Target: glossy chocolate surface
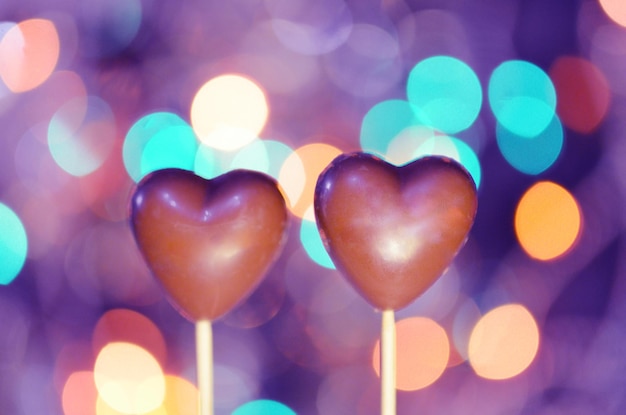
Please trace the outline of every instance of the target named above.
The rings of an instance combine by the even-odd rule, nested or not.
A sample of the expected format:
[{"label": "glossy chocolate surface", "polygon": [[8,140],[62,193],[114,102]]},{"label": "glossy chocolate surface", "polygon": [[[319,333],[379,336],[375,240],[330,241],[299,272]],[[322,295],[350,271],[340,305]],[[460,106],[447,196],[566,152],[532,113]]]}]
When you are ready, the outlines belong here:
[{"label": "glossy chocolate surface", "polygon": [[260,282],[278,256],[284,244],[287,219],[285,202],[274,180],[265,174],[243,170],[235,170],[211,180],[206,180],[186,170],[166,169],[151,173],[138,184],[131,200],[131,224],[138,246],[154,276],[160,281],[172,303],[184,316],[193,321],[218,319],[247,297]]},{"label": "glossy chocolate surface", "polygon": [[397,310],[409,304],[434,283],[450,264],[466,240],[474,219],[477,207],[476,188],[471,177],[463,167],[453,160],[442,157],[425,157],[401,167],[397,167],[367,153],[354,153],[338,156],[319,177],[315,192],[315,212],[322,239],[335,265],[369,303],[379,310]]}]

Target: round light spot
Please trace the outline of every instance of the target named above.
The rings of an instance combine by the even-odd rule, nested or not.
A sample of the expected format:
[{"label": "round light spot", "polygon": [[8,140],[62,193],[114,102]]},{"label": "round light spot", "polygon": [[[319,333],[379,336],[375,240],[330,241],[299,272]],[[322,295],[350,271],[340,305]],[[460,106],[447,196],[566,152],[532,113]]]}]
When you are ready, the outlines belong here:
[{"label": "round light spot", "polygon": [[407,83],[407,99],[429,118],[431,127],[449,134],[453,134],[466,129],[476,120],[482,104],[482,90],[477,76],[467,64],[458,59],[447,56],[434,56],[419,62],[410,72]]},{"label": "round light spot", "polygon": [[[129,130],[125,138],[122,151],[123,155],[124,165],[130,177],[137,183],[145,174],[142,169],[142,157],[144,164],[143,168],[148,169],[151,163],[148,156],[144,157],[144,149],[155,136],[159,136],[159,141],[171,144],[174,148],[178,147],[177,142],[177,134],[182,133],[184,138],[179,139],[186,143],[189,141],[190,134],[193,137],[193,132],[190,126],[181,118],[177,115],[169,112],[155,112],[144,116],[135,122]],[[189,155],[185,155],[182,160],[170,167],[182,164],[186,166],[189,162]],[[183,144],[183,147],[188,147],[190,144]]]},{"label": "round light spot", "polygon": [[539,345],[539,329],[534,318],[526,308],[518,304],[508,304],[491,310],[478,321],[473,330],[470,338],[468,351],[469,361],[474,370],[479,376],[490,379],[507,379],[515,376],[527,369],[534,359],[537,353]]},{"label": "round light spot", "polygon": [[234,410],[232,415],[269,415],[267,414],[276,415],[297,415],[294,411],[285,405],[279,402],[265,399],[261,399],[245,403]]},{"label": "round light spot", "polygon": [[404,129],[390,141],[384,158],[389,162],[396,165],[401,165],[406,164],[412,161],[416,158],[416,151],[427,141],[436,136],[435,133],[430,127],[422,126],[413,126]]},{"label": "round light spot", "polygon": [[308,256],[317,264],[326,268],[335,269],[334,265],[324,246],[314,217],[313,208],[311,207],[305,214],[301,222],[300,231],[300,240]]},{"label": "round light spot", "polygon": [[165,399],[163,406],[166,414],[173,415],[196,415],[197,413],[198,391],[195,385],[183,378],[177,376],[167,375],[165,376],[166,386],[166,392]]},{"label": "round light spot", "polygon": [[448,157],[460,163],[468,172],[472,177],[477,188],[479,187],[481,180],[481,167],[478,157],[473,149],[466,142],[454,137],[442,136],[436,135],[422,143],[414,152],[414,158],[417,158],[432,155],[436,155]]},{"label": "round light spot", "polygon": [[163,372],[159,364],[153,356],[141,347],[130,343],[120,342],[114,342],[106,345],[99,353],[95,362],[94,375],[96,387],[102,400],[113,409],[126,414],[145,414],[160,407],[164,400],[165,394],[165,380]]},{"label": "round light spot", "polygon": [[58,109],[50,121],[48,128],[48,143],[50,152],[56,163],[64,170],[74,176],[84,176],[93,172],[101,166],[110,154],[115,144],[116,126],[112,111],[108,104],[98,97],[92,96],[73,98]]},{"label": "round light spot", "polygon": [[[386,154],[391,142],[397,137],[404,134],[405,130],[430,124],[423,114],[419,113],[417,107],[407,101],[399,100],[387,100],[379,103],[374,106],[367,112],[362,121],[360,135],[360,146],[363,151],[374,153],[381,156]],[[431,127],[424,127],[430,131]]]},{"label": "round light spot", "polygon": [[23,223],[15,212],[11,208],[0,202],[0,265],[0,285],[6,285],[12,282],[21,271],[25,262],[28,249],[28,244],[27,235]]},{"label": "round light spot", "polygon": [[200,143],[197,150],[194,160],[194,173],[206,179],[211,179],[220,175],[226,172],[227,168],[220,152],[215,149],[204,144]]},{"label": "round light spot", "polygon": [[68,378],[63,388],[61,400],[64,415],[96,415],[97,390],[94,381],[94,374],[90,371],[79,371],[71,374]]},{"label": "round light spot", "polygon": [[[396,322],[397,373],[396,380],[396,389],[408,391],[422,389],[434,383],[443,373],[447,366],[450,354],[450,344],[445,330],[433,320],[425,317],[411,317]],[[380,340],[374,346],[373,357],[373,367],[379,377],[380,375]]]},{"label": "round light spot", "polygon": [[599,0],[600,5],[604,11],[613,21],[621,26],[626,27],[626,4],[621,0]]},{"label": "round light spot", "polygon": [[197,92],[191,105],[191,123],[194,130],[202,142],[208,146],[218,149],[228,151],[239,149],[258,137],[264,127],[268,117],[269,110],[264,91],[255,82],[243,76],[231,74],[227,74],[212,79],[203,85]]},{"label": "round light spot", "polygon": [[489,103],[493,112],[499,123],[512,132],[523,137],[533,137],[542,132],[554,118],[556,106],[556,93],[553,83],[545,72],[537,66],[529,62],[518,60],[510,60],[499,65],[492,73],[489,81],[488,90]]},{"label": "round light spot", "polygon": [[265,173],[269,170],[269,155],[264,141],[260,139],[255,139],[248,144],[237,151],[230,164],[230,170],[241,169],[253,170]]},{"label": "round light spot", "polygon": [[198,147],[198,143],[195,135],[191,129],[186,125],[171,127],[166,130],[156,133],[144,146],[140,161],[140,173],[142,177],[153,171],[168,168],[178,168],[191,171],[194,169],[195,159]]},{"label": "round light spot", "polygon": [[503,156],[512,167],[525,174],[534,175],[540,174],[552,166],[556,161],[561,153],[564,142],[564,136],[563,129],[558,117],[554,116],[552,120],[545,129],[535,136],[531,137],[520,136],[505,128],[499,122],[496,128],[496,136],[498,147]]},{"label": "round light spot", "polygon": [[577,132],[585,134],[593,132],[603,120],[607,113],[611,99],[611,91],[607,79],[597,66],[585,59],[574,56],[562,56],[557,59],[550,68],[549,73],[554,83],[558,99],[556,110],[563,124]]},{"label": "round light spot", "polygon": [[576,200],[566,189],[555,183],[547,181],[543,181],[535,184],[524,193],[519,202],[515,214],[515,231],[519,242],[522,247],[531,257],[541,260],[552,260],[565,254],[573,247],[581,231],[582,215]]},{"label": "round light spot", "polygon": [[152,355],[158,361],[164,362],[167,356],[165,340],[159,328],[148,318],[142,314],[132,310],[126,309],[112,309],[103,314],[98,321],[94,329],[92,336],[93,349],[97,352],[109,343],[120,342],[124,342],[134,344],[141,347]]},{"label": "round light spot", "polygon": [[48,79],[54,70],[59,59],[60,45],[58,34],[55,26],[51,21],[43,19],[29,19],[21,22],[11,27],[0,40],[0,77],[11,91],[17,93],[26,91],[36,88]]},{"label": "round light spot", "polygon": [[295,150],[292,154],[288,156],[283,165],[279,174],[279,182],[284,190],[287,199],[288,205],[293,214],[301,218],[305,215],[306,211],[313,205],[314,191],[317,179],[321,173],[341,152],[338,148],[324,143],[313,143],[301,147]]}]

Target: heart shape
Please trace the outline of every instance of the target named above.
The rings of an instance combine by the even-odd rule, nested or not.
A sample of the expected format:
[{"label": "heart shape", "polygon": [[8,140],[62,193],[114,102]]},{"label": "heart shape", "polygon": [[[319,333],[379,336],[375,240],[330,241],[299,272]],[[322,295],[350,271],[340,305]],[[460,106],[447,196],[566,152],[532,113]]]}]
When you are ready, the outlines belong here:
[{"label": "heart shape", "polygon": [[287,213],[285,202],[274,180],[265,174],[244,170],[234,170],[211,180],[206,180],[188,171],[179,169],[164,169],[149,174],[138,184],[132,196],[130,221],[137,244],[153,274],[161,283],[175,307],[191,321],[217,320],[246,298],[260,282],[278,256],[286,239]]},{"label": "heart shape", "polygon": [[450,264],[466,240],[474,219],[477,207],[476,188],[471,177],[463,167],[453,160],[443,157],[424,157],[399,168],[365,152],[340,155],[322,172],[316,185],[314,203],[316,219],[325,246],[335,265],[369,303],[379,310],[397,310],[409,304],[434,283]]}]

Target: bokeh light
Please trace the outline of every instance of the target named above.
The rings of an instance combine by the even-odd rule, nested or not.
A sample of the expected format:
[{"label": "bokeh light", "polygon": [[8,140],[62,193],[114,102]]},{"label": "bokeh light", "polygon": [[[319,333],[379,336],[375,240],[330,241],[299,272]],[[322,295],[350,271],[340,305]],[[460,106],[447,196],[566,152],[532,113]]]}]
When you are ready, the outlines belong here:
[{"label": "bokeh light", "polygon": [[323,143],[311,143],[298,148],[290,155],[286,159],[281,169],[279,176],[279,181],[286,195],[288,206],[292,213],[301,219],[313,204],[315,186],[318,177],[331,161],[341,154],[341,150],[331,145]]},{"label": "bokeh light", "polygon": [[[410,317],[396,322],[397,371],[396,376],[396,388],[400,390],[411,391],[422,389],[434,383],[443,373],[447,366],[450,354],[450,344],[446,332],[438,323],[431,319],[423,317]],[[380,377],[380,340],[374,346],[373,357],[374,370]]]},{"label": "bokeh light", "polygon": [[472,177],[477,188],[480,186],[481,178],[481,169],[480,162],[476,153],[467,143],[457,138],[437,135],[423,142],[414,152],[414,158],[418,158],[433,155],[445,156],[453,159],[462,165]]},{"label": "bokeh light", "polygon": [[17,93],[28,91],[39,86],[48,79],[56,67],[60,51],[60,42],[56,27],[50,20],[42,19],[31,19],[22,21],[8,30],[0,39],[0,77],[11,91]]},{"label": "bokeh light", "polygon": [[[417,156],[416,151],[427,141],[436,138],[438,143],[446,140],[440,140],[437,138],[446,136],[436,136],[434,131],[430,127],[422,126],[412,126],[404,129],[398,134],[388,143],[387,150],[384,154],[384,159],[391,163],[399,166],[413,161]],[[458,153],[455,148],[448,152],[458,157]],[[453,157],[451,154],[449,157]]]},{"label": "bokeh light", "polygon": [[490,76],[488,87],[488,94],[490,107],[498,121],[503,127],[518,135],[525,137],[533,137],[542,132],[554,118],[557,100],[555,88],[550,78],[542,69],[530,62],[519,60],[509,60],[499,65]]},{"label": "bokeh light", "polygon": [[114,116],[109,105],[100,98],[93,96],[75,98],[64,104],[53,116],[48,127],[48,143],[50,151],[54,159],[61,168],[73,176],[83,176],[93,172],[102,165],[113,149],[116,136],[116,128]]},{"label": "bokeh light", "polygon": [[[170,143],[174,149],[181,147],[192,147],[188,142],[190,135],[193,136],[193,132],[190,126],[184,120],[174,113],[168,112],[153,112],[142,117],[133,124],[126,134],[123,147],[123,155],[124,165],[130,177],[136,182],[140,181],[145,173],[142,166],[142,161],[146,168],[150,168],[150,161],[148,157],[144,156],[144,151],[149,142],[156,137],[160,137],[158,140],[162,143]],[[185,167],[189,165],[189,159],[190,155],[182,153],[182,159],[174,161],[170,167]],[[176,145],[179,139],[185,143],[181,146]],[[181,133],[183,138],[178,138]],[[167,149],[163,150],[168,153]]]},{"label": "bokeh light", "polygon": [[94,373],[90,371],[79,371],[71,374],[68,378],[63,389],[61,398],[64,415],[96,415],[96,404],[98,397],[98,392],[95,385],[94,377]]},{"label": "bokeh light", "polygon": [[626,5],[622,1],[618,0],[598,0],[601,6],[604,11],[613,21],[621,26],[626,27]]},{"label": "bokeh light", "polygon": [[468,353],[470,363],[477,374],[482,377],[489,379],[507,379],[518,375],[528,368],[535,358],[538,351],[540,338],[538,326],[534,318],[526,308],[519,304],[508,304],[493,309],[484,315],[475,326],[470,337]]},{"label": "bokeh light", "polygon": [[188,380],[178,376],[167,375],[165,376],[166,386],[166,393],[163,405],[164,410],[167,415],[193,415],[197,414],[198,391],[195,385],[194,385]]},{"label": "bokeh light", "polygon": [[19,217],[11,208],[0,202],[0,262],[2,265],[0,268],[0,285],[6,285],[12,282],[17,276],[23,268],[28,250],[28,240],[24,225]]},{"label": "bokeh light", "polygon": [[210,80],[201,87],[194,96],[191,106],[190,118],[192,127],[199,138],[205,145],[221,150],[231,151],[241,148],[259,136],[268,118],[269,108],[264,91],[252,80],[243,76],[234,74],[225,74]]},{"label": "bokeh light", "polygon": [[564,142],[564,134],[562,125],[557,116],[555,116],[545,129],[535,136],[529,137],[521,136],[514,133],[500,124],[496,126],[496,135],[498,147],[504,157],[512,167],[523,173],[531,175],[537,175],[543,172],[552,166],[557,160],[563,148]]},{"label": "bokeh light", "polygon": [[278,180],[281,168],[286,159],[294,152],[289,146],[279,141],[260,139],[256,139],[233,154],[228,170],[240,169],[244,169],[262,172],[267,174]]},{"label": "bokeh light", "polygon": [[159,362],[165,362],[167,354],[165,341],[161,332],[157,326],[149,319],[143,315],[135,311],[127,309],[114,309],[108,311],[101,316],[94,328],[92,339],[93,348],[96,354],[109,343],[122,342],[131,343],[141,347],[152,355]]},{"label": "bokeh light", "polygon": [[[400,100],[387,100],[379,103],[372,107],[365,115],[362,121],[360,135],[360,146],[363,151],[373,153],[381,156],[387,154],[390,143],[407,129],[425,125],[429,125],[429,121],[418,110],[414,105],[406,101]],[[426,135],[430,130],[429,126]]]},{"label": "bokeh light", "polygon": [[559,57],[550,67],[549,74],[554,83],[558,99],[556,109],[561,121],[568,127],[577,132],[585,134],[593,132],[604,119],[610,106],[611,96],[608,81],[600,69],[590,61],[580,57],[568,55]]},{"label": "bokeh light", "polygon": [[519,201],[515,214],[515,231],[519,242],[522,247],[531,257],[541,260],[552,260],[565,254],[573,247],[581,232],[582,214],[576,200],[572,194],[560,185],[549,181],[542,181],[536,183],[525,192]]},{"label": "bokeh light", "polygon": [[300,240],[305,250],[311,259],[316,263],[326,268],[334,269],[335,267],[323,244],[315,219],[312,206],[305,214],[301,221],[300,230]]},{"label": "bokeh light", "polygon": [[[124,412],[118,410],[112,407],[99,395],[96,404],[96,415],[131,415]],[[148,412],[141,414],[144,415],[168,415],[165,408],[162,405],[157,408]]]},{"label": "bokeh light", "polygon": [[95,383],[100,396],[111,408],[126,414],[144,414],[156,409],[163,403],[165,396],[165,378],[160,365],[152,355],[140,346],[124,342],[112,342],[101,349],[95,362],[94,373]]},{"label": "bokeh light", "polygon": [[266,399],[261,399],[245,403],[233,411],[232,415],[263,415],[267,414],[278,415],[296,415],[296,413],[287,406],[277,401]]},{"label": "bokeh light", "polygon": [[145,145],[141,154],[140,167],[141,176],[160,169],[171,168],[178,168],[192,171],[194,167],[195,158],[198,147],[196,137],[191,129],[186,124],[181,126],[171,127],[166,130],[156,133]]},{"label": "bokeh light", "polygon": [[407,92],[408,100],[418,108],[428,119],[431,127],[449,134],[453,134],[466,129],[475,121],[482,105],[482,89],[477,76],[467,64],[456,58],[448,56],[434,56],[419,62],[410,72],[407,83]]}]

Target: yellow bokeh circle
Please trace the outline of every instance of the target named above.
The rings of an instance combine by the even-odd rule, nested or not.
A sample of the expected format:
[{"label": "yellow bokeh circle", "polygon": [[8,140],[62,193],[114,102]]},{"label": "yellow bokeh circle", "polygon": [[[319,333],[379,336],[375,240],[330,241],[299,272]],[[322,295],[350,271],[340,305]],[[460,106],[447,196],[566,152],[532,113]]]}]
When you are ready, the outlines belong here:
[{"label": "yellow bokeh circle", "polygon": [[498,380],[511,378],[521,373],[528,368],[536,356],[539,345],[539,330],[535,319],[526,308],[518,304],[508,304],[493,309],[481,317],[473,329],[470,337],[468,349],[468,359],[475,372],[483,378]]}]

